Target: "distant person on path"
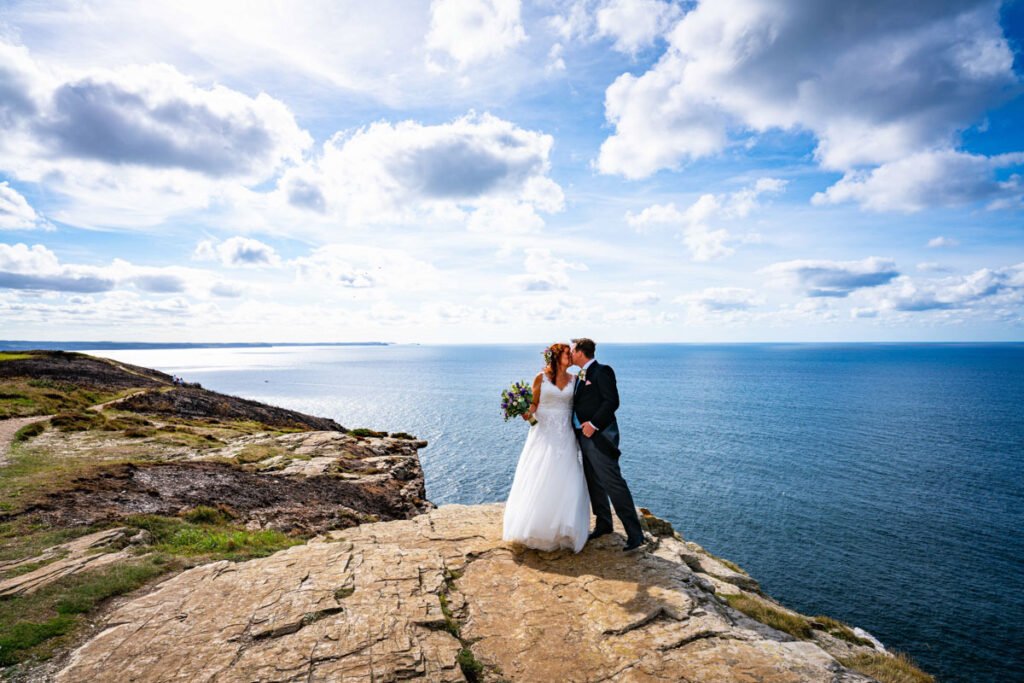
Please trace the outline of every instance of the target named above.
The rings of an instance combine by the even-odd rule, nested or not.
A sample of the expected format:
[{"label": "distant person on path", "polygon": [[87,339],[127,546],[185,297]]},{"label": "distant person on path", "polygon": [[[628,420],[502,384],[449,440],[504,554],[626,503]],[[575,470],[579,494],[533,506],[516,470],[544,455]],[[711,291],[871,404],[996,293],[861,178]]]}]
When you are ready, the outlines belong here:
[{"label": "distant person on path", "polygon": [[640,548],[645,541],[631,493],[620,471],[618,460],[621,454],[619,447],[619,430],[615,415],[619,402],[615,373],[611,367],[595,361],[596,342],[586,338],[573,339],[571,350],[572,364],[582,368],[576,379],[573,393],[572,410],[573,427],[582,453],[583,467],[593,513],[597,523],[587,539],[591,540],[612,532],[613,528],[609,498],[627,534],[626,543],[623,550],[627,552]]}]

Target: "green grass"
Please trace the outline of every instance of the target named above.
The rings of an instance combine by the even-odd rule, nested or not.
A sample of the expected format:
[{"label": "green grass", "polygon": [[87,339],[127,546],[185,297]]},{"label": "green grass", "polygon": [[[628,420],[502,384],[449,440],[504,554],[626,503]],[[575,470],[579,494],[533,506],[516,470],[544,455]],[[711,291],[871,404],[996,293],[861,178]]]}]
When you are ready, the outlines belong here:
[{"label": "green grass", "polygon": [[152,579],[174,568],[174,564],[158,556],[152,556],[127,563],[115,565],[66,577],[29,595],[0,599],[0,666],[10,666],[31,657],[45,660],[64,642],[61,637],[71,633],[83,620],[83,615],[93,610],[108,598],[135,590]]},{"label": "green grass", "polygon": [[287,454],[287,450],[279,446],[271,444],[251,444],[244,447],[235,457],[235,461],[239,464],[249,464],[259,462],[278,455]]},{"label": "green grass", "polygon": [[89,406],[117,398],[135,390],[128,390],[117,392],[102,392],[77,386],[67,382],[58,382],[46,379],[34,379],[16,378],[0,382],[0,418],[19,417],[64,413],[73,413],[85,410]]},{"label": "green grass", "polygon": [[897,652],[893,652],[889,654],[877,653],[867,653],[839,659],[840,663],[849,668],[871,677],[882,683],[934,683],[934,677],[920,670],[916,665],[907,655]]},{"label": "green grass", "polygon": [[44,423],[40,422],[36,422],[25,426],[20,429],[14,434],[14,443],[22,443],[44,432],[46,428]]},{"label": "green grass", "polygon": [[381,432],[365,428],[357,428],[355,429],[351,429],[348,433],[353,436],[360,437],[371,437],[380,438],[389,436],[387,432]]},{"label": "green grass", "polygon": [[33,354],[22,353],[0,352],[0,362],[5,361],[19,360],[24,359],[31,358]]},{"label": "green grass", "polygon": [[260,530],[252,531],[225,524],[192,523],[186,520],[152,515],[139,515],[125,518],[125,524],[149,531],[153,536],[152,549],[171,555],[189,557],[202,556],[211,560],[226,559],[234,561],[266,556],[285,548],[303,543],[303,540],[274,530]]},{"label": "green grass", "polygon": [[802,640],[811,639],[812,629],[810,622],[802,616],[791,614],[773,606],[768,602],[740,593],[740,594],[724,596],[730,606],[758,621],[778,630],[782,631]]},{"label": "green grass", "polygon": [[82,411],[62,413],[54,416],[50,421],[51,425],[60,431],[68,432],[75,431],[86,431],[91,429],[104,427],[105,421],[103,416],[94,411],[86,410]]},{"label": "green grass", "polygon": [[483,665],[478,661],[472,651],[469,647],[464,647],[458,652],[457,661],[466,679],[470,683],[475,683],[481,680],[483,675],[484,669]]}]

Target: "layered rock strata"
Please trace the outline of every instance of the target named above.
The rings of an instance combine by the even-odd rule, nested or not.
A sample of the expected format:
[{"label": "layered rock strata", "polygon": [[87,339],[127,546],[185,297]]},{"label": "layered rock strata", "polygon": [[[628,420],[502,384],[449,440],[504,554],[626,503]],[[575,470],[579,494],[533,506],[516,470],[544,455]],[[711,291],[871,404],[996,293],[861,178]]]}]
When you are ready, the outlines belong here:
[{"label": "layered rock strata", "polygon": [[188,570],[110,614],[107,628],[75,651],[57,681],[449,681],[467,679],[525,681],[737,681],[849,683],[872,680],[841,666],[829,651],[833,637],[801,641],[749,618],[727,606],[715,586],[746,591],[729,580],[741,575],[673,534],[658,538],[645,552],[622,554],[620,537],[612,535],[591,543],[580,553],[532,551],[501,541],[502,505],[483,506],[446,506],[408,520],[365,524],[325,536],[265,558],[242,563],[217,562]]}]

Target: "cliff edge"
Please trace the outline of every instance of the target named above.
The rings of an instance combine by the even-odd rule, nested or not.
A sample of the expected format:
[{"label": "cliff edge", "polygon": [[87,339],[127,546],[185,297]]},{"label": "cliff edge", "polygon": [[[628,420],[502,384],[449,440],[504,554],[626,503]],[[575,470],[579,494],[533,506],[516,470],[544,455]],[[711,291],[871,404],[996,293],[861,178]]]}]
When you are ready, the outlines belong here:
[{"label": "cliff edge", "polygon": [[[191,569],[111,614],[106,629],[75,652],[57,681],[398,681],[737,681],[849,683],[875,680],[840,663],[866,655],[888,658],[878,644],[850,633],[829,632],[834,626],[806,620],[761,596],[753,580],[665,528],[665,523],[648,516],[659,534],[644,553],[625,555],[614,535],[589,544],[581,553],[533,551],[501,541],[502,505],[466,506],[450,505],[407,520],[365,524],[326,535],[269,557],[241,563],[216,562]],[[804,639],[768,626],[729,606],[729,596],[742,595],[808,623]]]}]

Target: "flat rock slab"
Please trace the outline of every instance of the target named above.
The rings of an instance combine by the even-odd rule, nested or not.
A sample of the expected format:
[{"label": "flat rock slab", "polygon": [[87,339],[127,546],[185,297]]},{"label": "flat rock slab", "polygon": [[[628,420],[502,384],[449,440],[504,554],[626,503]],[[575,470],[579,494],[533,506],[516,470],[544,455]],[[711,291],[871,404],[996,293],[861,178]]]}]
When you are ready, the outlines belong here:
[{"label": "flat rock slab", "polygon": [[93,552],[126,537],[130,530],[122,527],[92,533],[62,544],[48,548],[38,555],[18,561],[0,563],[0,571],[8,571],[32,564],[45,563],[44,565],[30,572],[0,581],[0,597],[29,594],[66,576],[88,570],[115,563],[128,559],[132,555],[124,551],[101,553]]},{"label": "flat rock slab", "polygon": [[445,506],[412,519],[360,525],[261,559],[240,563],[219,562],[194,568],[114,611],[105,630],[76,650],[56,679],[65,683],[81,681],[463,681],[457,655],[466,646],[483,666],[482,680],[535,681],[742,681],[839,683],[871,680],[845,669],[815,643],[799,641],[751,620],[723,605],[708,588],[711,584],[678,558],[682,541],[664,537],[655,551],[623,554],[619,536],[605,536],[575,555],[569,552],[540,553],[501,541],[502,505]]}]

